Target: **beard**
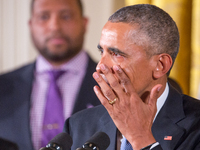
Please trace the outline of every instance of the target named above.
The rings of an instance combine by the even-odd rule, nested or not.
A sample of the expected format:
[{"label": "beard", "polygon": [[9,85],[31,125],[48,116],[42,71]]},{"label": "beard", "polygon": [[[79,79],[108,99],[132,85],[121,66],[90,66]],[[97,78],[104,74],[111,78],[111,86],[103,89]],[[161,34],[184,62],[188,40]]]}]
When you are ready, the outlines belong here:
[{"label": "beard", "polygon": [[65,44],[52,45],[48,45],[48,42],[51,38],[46,39],[44,43],[45,44],[40,44],[40,43],[32,34],[32,39],[35,46],[40,54],[46,59],[51,62],[57,63],[64,62],[68,61],[81,51],[83,44],[83,36],[79,36],[79,37],[73,40],[66,36],[57,36],[60,38],[64,39],[65,43]]},{"label": "beard", "polygon": [[[83,46],[78,46],[80,47],[72,47],[72,48],[70,47],[63,50],[62,52],[56,53],[51,52],[48,47],[46,47],[42,49],[38,49],[38,50],[43,57],[50,61],[55,62],[60,62],[67,61],[72,58],[81,51],[81,47]],[[56,49],[59,51],[61,47],[59,44],[57,47],[56,45]]]}]

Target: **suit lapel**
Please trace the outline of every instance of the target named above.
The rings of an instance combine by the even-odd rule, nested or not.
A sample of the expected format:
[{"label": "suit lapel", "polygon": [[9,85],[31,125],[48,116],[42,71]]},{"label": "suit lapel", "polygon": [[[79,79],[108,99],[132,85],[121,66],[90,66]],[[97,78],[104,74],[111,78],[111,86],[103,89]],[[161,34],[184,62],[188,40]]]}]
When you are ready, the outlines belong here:
[{"label": "suit lapel", "polygon": [[114,123],[109,115],[107,111],[106,110],[104,114],[100,119],[100,124],[102,124],[101,132],[102,131],[104,132],[109,136],[110,140],[110,144],[108,148],[106,149],[108,150],[112,150],[116,149],[117,132],[117,129]]},{"label": "suit lapel", "polygon": [[[23,143],[27,143],[27,148],[28,146],[31,150],[32,144],[31,140],[30,117],[30,101],[32,86],[33,78],[34,64],[30,64],[32,65],[28,66],[20,71],[16,76],[14,86],[14,95],[12,99],[13,99],[14,105],[14,109],[19,109],[14,113],[13,117],[15,126],[16,133],[15,131],[16,136],[21,135],[23,135],[22,139]],[[19,121],[19,119],[21,120],[23,121]]]},{"label": "suit lapel", "polygon": [[[176,124],[185,117],[183,109],[183,104],[181,96],[177,91],[170,86],[169,90],[170,89],[168,97],[165,103],[158,114],[153,124],[152,129],[153,134],[157,142],[158,141],[160,143],[163,149],[174,149],[178,142],[180,140],[184,133],[184,130]],[[166,137],[168,139],[163,139]]]}]

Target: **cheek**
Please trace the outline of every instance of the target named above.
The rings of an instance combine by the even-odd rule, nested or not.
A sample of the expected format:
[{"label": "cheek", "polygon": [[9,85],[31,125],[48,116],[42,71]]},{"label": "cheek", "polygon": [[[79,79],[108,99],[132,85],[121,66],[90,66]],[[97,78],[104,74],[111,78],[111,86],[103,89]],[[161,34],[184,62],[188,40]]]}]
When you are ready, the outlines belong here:
[{"label": "cheek", "polygon": [[36,30],[33,30],[31,34],[32,38],[34,42],[37,46],[42,47],[45,45],[47,37],[46,39],[46,33],[45,35],[42,31],[38,32],[38,30],[36,33]]},{"label": "cheek", "polygon": [[39,26],[40,25],[35,25],[32,29],[32,34],[36,39],[38,41],[44,38],[46,34],[44,33],[46,33],[45,29],[46,31],[45,27]]},{"label": "cheek", "polygon": [[62,29],[66,32],[71,33],[75,33],[73,34],[77,33],[76,34],[82,31],[83,29],[83,27],[81,23],[80,22],[70,21],[72,22],[63,23],[62,25]]},{"label": "cheek", "polygon": [[136,73],[135,69],[133,69],[135,68],[129,65],[123,66],[122,64],[121,68],[122,67],[125,73],[131,81],[132,84],[133,82],[134,81],[136,77],[135,78]]},{"label": "cheek", "polygon": [[122,56],[113,56],[113,59],[115,63],[121,66],[125,61],[125,58]]},{"label": "cheek", "polygon": [[120,65],[121,67],[129,78],[133,84],[137,84],[137,82],[143,81],[143,80],[145,77],[147,73],[147,70],[143,67],[141,67],[139,63],[132,63],[130,64],[124,63]]}]

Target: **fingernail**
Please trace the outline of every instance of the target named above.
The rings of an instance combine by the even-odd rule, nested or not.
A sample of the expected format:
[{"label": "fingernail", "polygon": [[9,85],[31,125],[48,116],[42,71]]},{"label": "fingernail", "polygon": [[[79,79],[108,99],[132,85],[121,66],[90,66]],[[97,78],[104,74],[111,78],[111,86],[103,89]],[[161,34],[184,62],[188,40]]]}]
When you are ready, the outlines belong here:
[{"label": "fingernail", "polygon": [[98,94],[98,90],[96,86],[93,87],[95,88],[93,88],[96,94]]},{"label": "fingernail", "polygon": [[101,70],[105,70],[106,69],[105,65],[101,64],[103,65],[100,65]]},{"label": "fingernail", "polygon": [[119,66],[115,65],[114,67],[113,65],[114,70],[120,71],[118,70],[120,70]]},{"label": "fingernail", "polygon": [[158,93],[161,89],[162,87],[162,86],[161,86],[157,88]]},{"label": "fingernail", "polygon": [[96,70],[100,70],[99,65],[98,67],[97,65]]},{"label": "fingernail", "polygon": [[99,77],[98,73],[95,72],[93,75],[95,79],[98,79]]}]

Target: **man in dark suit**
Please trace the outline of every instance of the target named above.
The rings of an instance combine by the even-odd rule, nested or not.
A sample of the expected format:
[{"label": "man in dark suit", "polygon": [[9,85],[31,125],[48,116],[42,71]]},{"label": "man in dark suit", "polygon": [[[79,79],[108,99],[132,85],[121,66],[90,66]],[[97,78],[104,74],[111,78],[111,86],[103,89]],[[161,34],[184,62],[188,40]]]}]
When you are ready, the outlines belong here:
[{"label": "man in dark suit", "polygon": [[[52,70],[58,71],[59,69],[65,73],[56,81],[63,98],[62,100],[63,114],[64,116],[62,125],[64,125],[64,120],[74,113],[78,111],[98,105],[100,102],[93,91],[93,86],[97,83],[92,77],[92,73],[94,72],[97,65],[82,48],[87,25],[87,19],[83,14],[82,5],[80,0],[32,0],[31,7],[31,17],[29,22],[30,30],[33,42],[39,53],[39,55],[34,63],[28,65],[0,76],[0,137],[14,142],[18,145],[20,150],[27,150],[38,149],[43,146],[41,143],[43,136],[42,132],[44,128],[43,123],[43,119],[45,115],[45,110],[47,101],[46,97],[50,81],[49,83],[50,78],[48,73]],[[54,124],[50,127],[48,123],[47,129],[50,133],[53,128],[59,128],[62,132],[63,127]],[[50,111],[56,114],[54,106]],[[47,141],[51,139],[50,136]],[[58,114],[57,117],[61,117]]]},{"label": "man in dark suit", "polygon": [[171,68],[178,52],[179,46],[179,33],[176,25],[172,18],[163,10],[155,6],[147,4],[141,4],[122,8],[113,14],[103,28],[100,40],[98,47],[101,52],[102,57],[97,66],[96,71],[93,75],[99,86],[95,86],[94,90],[102,105],[79,112],[68,119],[65,124],[64,131],[70,134],[73,140],[72,150],[82,146],[94,133],[101,131],[107,133],[110,138],[110,144],[107,150],[163,150],[184,150],[196,150],[200,149],[200,101],[186,95],[181,94],[170,85],[167,80]]}]

